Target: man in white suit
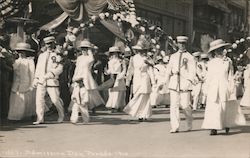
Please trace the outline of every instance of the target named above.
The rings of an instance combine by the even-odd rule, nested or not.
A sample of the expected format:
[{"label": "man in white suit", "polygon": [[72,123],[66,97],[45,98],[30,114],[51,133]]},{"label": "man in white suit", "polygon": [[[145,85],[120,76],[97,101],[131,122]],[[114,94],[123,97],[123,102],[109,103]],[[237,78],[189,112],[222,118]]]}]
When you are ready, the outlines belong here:
[{"label": "man in white suit", "polygon": [[189,37],[183,36],[178,36],[177,38],[177,42],[179,50],[170,57],[170,59],[167,72],[167,79],[171,79],[169,80],[170,100],[170,116],[171,128],[170,132],[175,133],[179,131],[180,121],[179,110],[180,106],[184,111],[185,117],[186,115],[187,127],[187,131],[190,131],[192,128],[192,115],[191,102],[190,98],[192,87],[192,83],[194,79],[195,75],[195,62],[193,57],[186,49],[186,45],[188,38]]},{"label": "man in white suit", "polygon": [[55,45],[55,37],[51,36],[44,38],[44,42],[46,46],[46,50],[41,54],[39,56],[36,68],[34,84],[35,87],[37,87],[36,96],[36,107],[37,121],[32,123],[35,124],[39,124],[44,122],[45,99],[45,97],[46,92],[48,93],[51,99],[52,103],[56,106],[58,113],[59,118],[57,119],[58,123],[59,123],[63,122],[64,116],[63,102],[60,97],[59,87],[59,83],[58,79],[63,70],[63,66],[60,62],[61,60],[61,56],[59,55]]}]

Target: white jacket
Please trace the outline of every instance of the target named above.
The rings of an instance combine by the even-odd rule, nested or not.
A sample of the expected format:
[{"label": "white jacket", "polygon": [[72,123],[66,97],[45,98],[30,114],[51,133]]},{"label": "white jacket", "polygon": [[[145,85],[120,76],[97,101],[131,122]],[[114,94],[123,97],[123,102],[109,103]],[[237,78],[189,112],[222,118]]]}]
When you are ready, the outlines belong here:
[{"label": "white jacket", "polygon": [[38,84],[41,84],[45,86],[50,86],[55,87],[59,86],[59,82],[58,79],[63,70],[63,66],[60,62],[61,58],[55,51],[50,51],[48,50],[43,53],[39,55],[38,61],[37,63],[35,75],[35,79],[37,80]]},{"label": "white jacket", "polygon": [[[177,52],[172,55],[171,55],[168,67],[167,74],[167,81],[170,76],[169,87],[170,90],[181,91],[187,91],[192,90],[192,86],[195,76],[196,72],[195,65],[196,67],[194,58],[189,52],[185,52],[181,53],[182,52],[178,51]],[[180,64],[180,73],[179,70],[179,62],[180,56],[182,53]],[[178,81],[178,74],[180,74],[180,81]]]}]

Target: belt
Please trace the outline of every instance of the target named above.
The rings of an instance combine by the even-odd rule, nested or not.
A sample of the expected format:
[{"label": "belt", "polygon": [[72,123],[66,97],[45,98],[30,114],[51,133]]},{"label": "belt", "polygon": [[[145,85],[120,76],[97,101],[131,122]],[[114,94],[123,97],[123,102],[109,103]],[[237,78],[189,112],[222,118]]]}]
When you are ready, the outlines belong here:
[{"label": "belt", "polygon": [[181,90],[177,91],[179,90],[169,88],[169,90],[172,90],[178,92],[191,92],[193,90]]}]

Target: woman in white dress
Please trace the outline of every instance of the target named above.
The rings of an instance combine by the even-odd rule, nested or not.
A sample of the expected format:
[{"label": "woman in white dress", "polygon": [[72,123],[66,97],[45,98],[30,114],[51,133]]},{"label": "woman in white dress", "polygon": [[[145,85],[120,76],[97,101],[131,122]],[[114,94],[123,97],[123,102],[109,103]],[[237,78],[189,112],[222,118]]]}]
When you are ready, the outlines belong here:
[{"label": "woman in white dress", "polygon": [[10,98],[10,101],[8,117],[9,120],[20,120],[24,118],[34,116],[35,114],[35,93],[32,86],[34,77],[35,67],[34,61],[32,57],[30,57],[30,55],[34,55],[34,49],[33,51],[28,43],[18,43],[15,49],[18,53],[19,54],[19,58],[15,60],[14,65],[13,63],[14,76],[13,81]]},{"label": "woman in white dress", "polygon": [[245,70],[244,73],[244,90],[245,88],[243,96],[241,100],[240,105],[250,107],[250,52],[249,50],[247,54],[248,60],[248,65],[247,65]]},{"label": "woman in white dress", "polygon": [[106,104],[106,108],[111,109],[112,109],[111,112],[114,112],[115,108],[116,110],[123,109],[126,103],[125,104],[126,90],[125,78],[126,70],[126,66],[125,61],[122,60],[120,56],[121,51],[120,50],[118,47],[114,46],[109,49],[110,57],[108,64],[108,68],[106,72],[106,73],[111,75],[111,77],[114,81],[114,83],[113,87],[109,88],[109,96],[108,100]]},{"label": "woman in white dress", "polygon": [[[133,47],[133,49],[138,51],[139,53],[134,56],[133,55],[132,62],[130,64],[131,71],[129,72],[133,74],[133,98],[132,98],[124,109],[124,112],[132,116],[133,117],[138,118],[140,122],[141,121],[148,119],[152,114],[152,108],[150,104],[150,94],[152,90],[152,86],[155,87],[155,81],[152,68],[147,60],[146,53],[147,51],[143,49],[140,45],[137,45]],[[129,85],[128,81],[127,84]]]},{"label": "woman in white dress", "polygon": [[72,109],[71,119],[70,119],[72,123],[76,123],[78,120],[78,113],[81,111],[84,122],[88,122],[89,120],[88,109],[92,109],[100,105],[104,104],[104,102],[97,89],[97,84],[93,78],[91,71],[93,65],[94,59],[93,54],[91,48],[91,43],[87,40],[82,40],[79,46],[81,53],[81,54],[77,59],[75,71],[72,80],[74,83],[74,89],[72,93],[72,98],[74,102]]},{"label": "woman in white dress", "polygon": [[231,72],[231,66],[232,68],[231,61],[227,58],[225,58],[224,51],[225,47],[229,45],[229,44],[220,39],[210,42],[210,48],[208,53],[214,54],[214,58],[209,61],[208,65],[208,69],[206,82],[207,86],[207,100],[204,119],[202,126],[202,128],[211,130],[210,135],[217,135],[217,130],[225,129],[226,133],[228,134],[230,127],[238,125],[236,120],[240,114],[237,107],[232,109],[229,105],[233,102],[230,102],[231,98],[230,94],[231,88],[229,82],[232,77]]},{"label": "woman in white dress", "polygon": [[[170,93],[168,89],[168,81],[166,81],[167,67],[166,61],[167,63],[168,61],[168,56],[165,56],[164,58],[161,56],[157,56],[157,61],[159,63],[154,66],[154,73],[156,82],[156,86],[155,89],[153,89],[151,94],[150,97],[151,106],[155,107],[158,105],[164,105],[168,106],[170,103]],[[165,59],[165,64],[163,60],[163,59]]]}]

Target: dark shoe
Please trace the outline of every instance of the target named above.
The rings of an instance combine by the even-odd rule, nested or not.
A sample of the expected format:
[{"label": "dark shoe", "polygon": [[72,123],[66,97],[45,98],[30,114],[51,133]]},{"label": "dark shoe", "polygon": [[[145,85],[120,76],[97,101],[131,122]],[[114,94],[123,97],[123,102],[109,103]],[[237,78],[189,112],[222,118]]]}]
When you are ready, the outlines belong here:
[{"label": "dark shoe", "polygon": [[138,118],[139,122],[143,122],[143,118],[139,118],[139,120]]},{"label": "dark shoe", "polygon": [[92,114],[96,114],[96,109],[94,107],[92,110]]},{"label": "dark shoe", "polygon": [[230,134],[229,133],[230,128],[225,128],[225,130],[226,134]]},{"label": "dark shoe", "polygon": [[217,130],[213,129],[212,129],[210,133],[210,135],[217,135]]},{"label": "dark shoe", "polygon": [[113,107],[111,110],[111,113],[115,113],[115,109]]},{"label": "dark shoe", "polygon": [[172,129],[171,128],[170,133],[178,133],[180,131],[178,129],[174,130]]}]

